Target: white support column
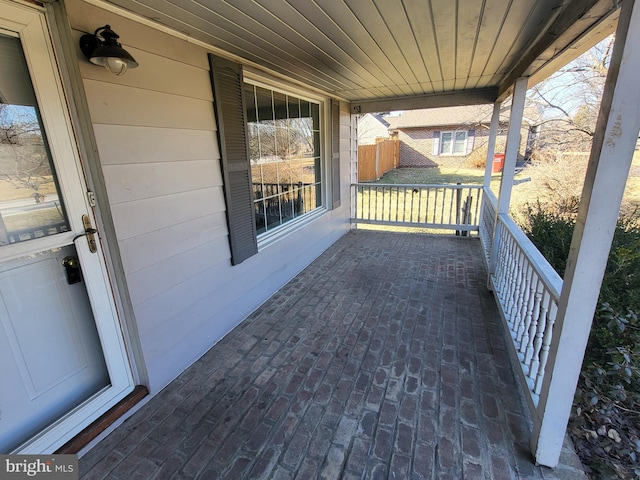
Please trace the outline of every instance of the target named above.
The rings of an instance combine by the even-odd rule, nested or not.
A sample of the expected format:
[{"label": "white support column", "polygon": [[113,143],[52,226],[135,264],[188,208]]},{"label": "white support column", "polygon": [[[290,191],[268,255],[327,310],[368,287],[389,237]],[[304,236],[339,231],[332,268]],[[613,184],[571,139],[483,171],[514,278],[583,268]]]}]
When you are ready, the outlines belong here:
[{"label": "white support column", "polygon": [[626,0],[622,6],[613,55],[607,78],[577,219],[558,307],[558,313],[548,360],[547,374],[544,380],[538,407],[540,423],[535,426],[532,441],[532,452],[538,464],[554,467],[558,461],[586,346],[626,182],[640,128],[640,89],[637,84],[640,73],[640,1]]},{"label": "white support column", "polygon": [[520,147],[522,121],[528,83],[528,77],[521,77],[516,80],[513,93],[506,147],[504,164],[498,201],[498,214],[508,213],[509,209],[517,158]]},{"label": "white support column", "polygon": [[528,83],[528,77],[520,77],[515,82],[511,105],[509,125],[506,144],[505,157],[496,212],[496,219],[491,251],[489,262],[489,277],[495,273],[497,255],[497,249],[499,241],[498,235],[497,220],[498,216],[502,214],[508,214],[518,152],[520,144],[521,128]]},{"label": "white support column", "polygon": [[495,152],[495,147],[497,135],[499,127],[500,110],[501,108],[502,102],[498,101],[494,103],[494,104],[489,133],[488,147],[483,186],[488,189],[490,188],[490,184],[493,165],[493,159]]}]

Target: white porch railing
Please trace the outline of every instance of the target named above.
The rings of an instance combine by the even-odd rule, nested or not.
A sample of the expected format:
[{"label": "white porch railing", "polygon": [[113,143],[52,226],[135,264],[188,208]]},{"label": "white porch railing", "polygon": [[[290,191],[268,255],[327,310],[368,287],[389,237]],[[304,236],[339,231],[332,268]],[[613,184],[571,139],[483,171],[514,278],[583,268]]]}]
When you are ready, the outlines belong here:
[{"label": "white porch railing", "polygon": [[[551,371],[552,365],[548,365],[549,352],[562,284],[562,279],[512,219],[507,215],[499,215],[495,223],[495,197],[489,191],[489,197],[485,193],[485,198],[480,229],[480,236],[487,259],[494,258],[494,263],[490,280],[501,316],[512,340],[512,350],[520,365],[521,376],[529,395],[534,421],[538,421],[540,417],[537,407],[543,381],[547,372]],[[492,246],[492,236],[498,244]],[[491,234],[495,227],[495,234]]]},{"label": "white porch railing", "polygon": [[355,223],[417,227],[436,229],[454,230],[460,233],[478,231],[480,218],[482,185],[407,185],[364,183],[352,184],[355,203],[352,219]]},{"label": "white porch railing", "polygon": [[479,230],[479,234],[485,258],[486,264],[488,267],[490,261],[491,249],[495,226],[495,221],[497,205],[497,199],[490,189],[485,188],[483,191],[483,198]]}]

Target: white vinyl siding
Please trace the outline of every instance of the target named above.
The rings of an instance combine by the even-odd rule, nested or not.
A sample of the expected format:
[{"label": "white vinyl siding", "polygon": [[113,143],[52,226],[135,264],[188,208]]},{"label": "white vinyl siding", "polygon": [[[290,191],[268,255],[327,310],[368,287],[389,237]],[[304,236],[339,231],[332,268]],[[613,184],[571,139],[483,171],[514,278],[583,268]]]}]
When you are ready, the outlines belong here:
[{"label": "white vinyl siding", "polygon": [[[70,23],[77,38],[84,32],[93,32],[97,26],[109,23],[120,36],[121,43],[140,63],[140,67],[117,77],[79,57],[80,71],[84,84],[121,259],[135,317],[131,323],[137,329],[130,334],[139,337],[151,393],[155,394],[172,380],[349,229],[349,201],[288,233],[239,265],[232,267],[223,183],[207,51],[201,48],[80,0],[65,0]],[[349,195],[349,140],[341,138],[342,195]],[[350,135],[350,116],[347,104],[341,103],[341,135]]]}]

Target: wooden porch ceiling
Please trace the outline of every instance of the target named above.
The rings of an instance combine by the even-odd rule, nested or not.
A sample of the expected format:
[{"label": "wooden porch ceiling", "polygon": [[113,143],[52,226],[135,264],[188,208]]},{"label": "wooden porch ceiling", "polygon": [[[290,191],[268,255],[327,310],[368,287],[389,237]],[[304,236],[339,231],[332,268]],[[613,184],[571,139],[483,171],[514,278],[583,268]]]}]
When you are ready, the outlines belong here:
[{"label": "wooden porch ceiling", "polygon": [[530,86],[544,78],[612,32],[617,22],[619,0],[109,0],[114,4],[177,30],[244,61],[350,102],[354,113],[390,110],[487,103],[506,97],[516,77],[531,76]]}]

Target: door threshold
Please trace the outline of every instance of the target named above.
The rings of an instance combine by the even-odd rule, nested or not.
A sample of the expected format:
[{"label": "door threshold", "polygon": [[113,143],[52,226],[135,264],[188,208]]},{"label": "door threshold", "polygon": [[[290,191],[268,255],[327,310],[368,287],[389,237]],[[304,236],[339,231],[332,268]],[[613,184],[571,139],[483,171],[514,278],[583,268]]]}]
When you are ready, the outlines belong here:
[{"label": "door threshold", "polygon": [[148,388],[139,384],[134,390],[83,430],[64,445],[54,452],[56,454],[76,454],[128,411],[148,395]]}]

